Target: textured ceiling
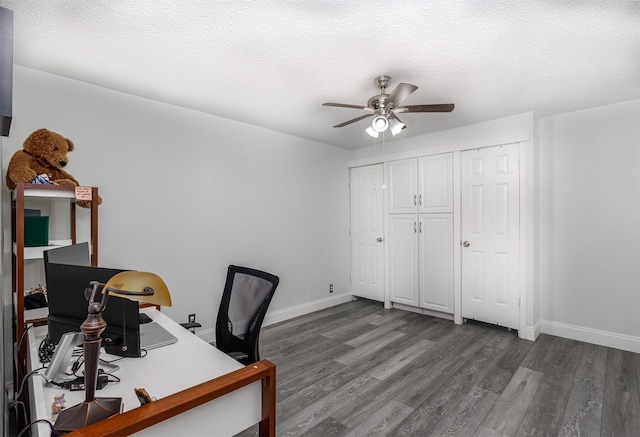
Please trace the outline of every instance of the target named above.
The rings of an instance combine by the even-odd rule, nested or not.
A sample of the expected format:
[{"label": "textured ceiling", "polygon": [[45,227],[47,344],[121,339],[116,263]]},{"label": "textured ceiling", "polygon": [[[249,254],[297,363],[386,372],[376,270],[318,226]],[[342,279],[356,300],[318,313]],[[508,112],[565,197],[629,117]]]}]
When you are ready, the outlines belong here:
[{"label": "textured ceiling", "polygon": [[[419,89],[405,100],[404,104],[456,103],[453,113],[402,114],[407,128],[394,140],[530,111],[541,116],[640,98],[640,1],[491,0],[485,1],[443,0],[439,1],[257,0],[253,1],[165,0],[0,0],[1,5],[14,11],[14,63],[55,74],[345,148],[355,148],[374,144],[364,130],[369,124],[364,120],[336,130],[332,126],[360,115],[365,111],[320,106],[324,101],[363,105],[378,92],[373,78],[384,73],[393,77],[388,92],[401,81],[417,85]],[[384,141],[393,141],[388,133]]]}]

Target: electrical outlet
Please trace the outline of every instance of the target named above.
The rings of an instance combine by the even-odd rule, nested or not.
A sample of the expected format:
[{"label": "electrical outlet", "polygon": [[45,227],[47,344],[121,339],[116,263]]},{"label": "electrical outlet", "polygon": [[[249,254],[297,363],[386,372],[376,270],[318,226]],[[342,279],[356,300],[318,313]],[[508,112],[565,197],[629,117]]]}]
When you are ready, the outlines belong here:
[{"label": "electrical outlet", "polygon": [[188,323],[195,323],[196,319],[196,314],[194,313],[188,315]]},{"label": "electrical outlet", "polygon": [[329,292],[332,293],[333,293],[333,284],[330,284],[329,287]]}]

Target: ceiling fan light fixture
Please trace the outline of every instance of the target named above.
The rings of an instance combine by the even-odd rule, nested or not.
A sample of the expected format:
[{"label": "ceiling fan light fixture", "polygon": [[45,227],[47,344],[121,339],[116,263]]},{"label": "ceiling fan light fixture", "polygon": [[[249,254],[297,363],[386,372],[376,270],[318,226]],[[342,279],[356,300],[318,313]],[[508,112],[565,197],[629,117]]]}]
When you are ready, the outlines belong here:
[{"label": "ceiling fan light fixture", "polygon": [[389,126],[389,122],[386,116],[384,115],[377,115],[373,120],[371,124],[371,127],[374,131],[379,132],[384,132]]},{"label": "ceiling fan light fixture", "polygon": [[394,119],[392,120],[391,120],[389,128],[393,136],[397,135],[399,133],[405,128],[406,128],[406,125],[398,120]]},{"label": "ceiling fan light fixture", "polygon": [[374,138],[378,138],[379,137],[379,133],[370,126],[365,129],[365,132],[369,135]]}]

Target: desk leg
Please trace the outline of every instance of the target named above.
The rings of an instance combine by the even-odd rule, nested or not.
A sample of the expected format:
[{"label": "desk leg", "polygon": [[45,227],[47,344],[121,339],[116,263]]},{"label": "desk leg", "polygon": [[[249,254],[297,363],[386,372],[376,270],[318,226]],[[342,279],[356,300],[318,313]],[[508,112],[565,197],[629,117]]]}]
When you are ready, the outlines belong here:
[{"label": "desk leg", "polygon": [[276,425],[275,417],[276,415],[276,374],[275,365],[269,362],[269,375],[262,380],[262,419],[259,425],[259,437],[275,437]]}]

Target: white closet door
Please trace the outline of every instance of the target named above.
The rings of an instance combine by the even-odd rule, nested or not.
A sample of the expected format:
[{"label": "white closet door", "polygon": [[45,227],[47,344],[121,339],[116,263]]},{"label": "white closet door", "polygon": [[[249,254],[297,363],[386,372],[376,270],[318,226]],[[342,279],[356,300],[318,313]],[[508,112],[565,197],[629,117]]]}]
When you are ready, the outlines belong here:
[{"label": "white closet door", "polygon": [[390,301],[419,307],[418,300],[418,255],[417,214],[392,214],[389,218],[389,271]]},{"label": "white closet door", "polygon": [[417,213],[417,159],[408,159],[388,162],[386,167],[388,176],[388,213]]},{"label": "white closet door", "polygon": [[463,241],[462,254],[462,316],[519,330],[519,268],[519,144],[466,151],[461,154],[462,179],[461,184],[462,193],[461,236]]},{"label": "white closet door", "polygon": [[429,214],[420,216],[419,229],[419,255],[420,307],[428,309],[453,314],[453,219],[452,214]]},{"label": "white closet door", "polygon": [[447,153],[422,157],[418,159],[418,204],[420,213],[442,213],[453,212],[453,166],[451,153]]},{"label": "white closet door", "polygon": [[383,197],[383,164],[378,164],[364,167],[352,168],[350,173],[351,201],[351,290],[354,295],[378,301],[384,301],[384,288]]}]

